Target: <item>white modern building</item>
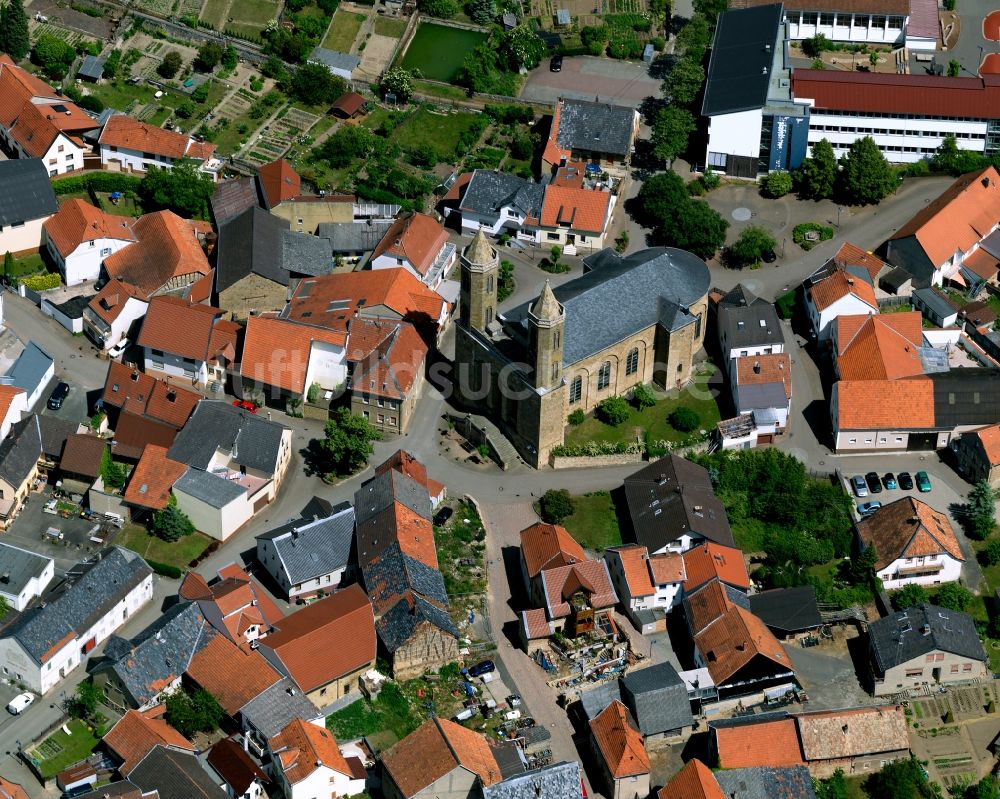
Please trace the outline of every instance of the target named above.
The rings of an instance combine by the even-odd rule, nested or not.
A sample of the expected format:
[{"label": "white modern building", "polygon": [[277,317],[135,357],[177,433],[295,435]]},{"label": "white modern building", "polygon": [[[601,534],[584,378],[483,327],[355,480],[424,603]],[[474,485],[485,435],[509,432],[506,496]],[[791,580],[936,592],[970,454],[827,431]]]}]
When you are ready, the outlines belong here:
[{"label": "white modern building", "polygon": [[4,598],[11,609],[22,612],[34,598],[40,596],[52,580],[54,573],[54,560],[8,544],[0,543],[0,597]]}]

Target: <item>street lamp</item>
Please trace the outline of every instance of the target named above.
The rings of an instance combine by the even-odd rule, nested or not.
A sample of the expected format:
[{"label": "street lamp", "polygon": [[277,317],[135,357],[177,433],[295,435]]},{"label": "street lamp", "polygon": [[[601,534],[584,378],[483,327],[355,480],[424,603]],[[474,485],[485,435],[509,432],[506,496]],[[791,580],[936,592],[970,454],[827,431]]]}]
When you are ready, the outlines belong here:
[{"label": "street lamp", "polygon": [[842,206],[838,206],[838,219],[837,224],[838,230],[841,226],[841,214],[843,209]]}]

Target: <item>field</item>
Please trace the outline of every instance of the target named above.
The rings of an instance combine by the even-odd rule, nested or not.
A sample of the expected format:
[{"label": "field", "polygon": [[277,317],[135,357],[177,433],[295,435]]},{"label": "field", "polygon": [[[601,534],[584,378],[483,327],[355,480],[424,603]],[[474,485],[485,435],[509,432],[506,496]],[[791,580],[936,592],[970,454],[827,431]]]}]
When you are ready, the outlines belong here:
[{"label": "field", "polygon": [[338,52],[350,53],[361,26],[366,19],[365,15],[345,11],[341,9],[335,13],[326,36],[323,41],[321,47]]},{"label": "field", "polygon": [[258,36],[269,21],[277,18],[279,8],[278,4],[272,0],[239,0],[239,2],[233,2],[229,10],[229,15],[224,24],[224,28],[242,35]]},{"label": "field", "polygon": [[82,721],[73,719],[66,724],[71,734],[67,735],[61,728],[32,750],[28,752],[44,778],[49,779],[66,768],[87,757],[99,742],[93,731]]},{"label": "field", "polygon": [[420,145],[429,145],[443,155],[454,153],[456,149],[460,135],[474,126],[480,114],[461,112],[444,114],[431,111],[426,108],[421,108],[393,130],[390,139],[404,150]]},{"label": "field", "polygon": [[483,33],[444,26],[432,23],[421,23],[403,57],[402,66],[408,69],[419,69],[425,78],[449,82],[456,77],[462,66],[466,55],[470,53],[488,38]]},{"label": "field", "polygon": [[206,22],[216,29],[222,30],[226,19],[230,3],[230,0],[206,0],[203,8],[201,12],[200,19]]},{"label": "field", "polygon": [[377,16],[374,23],[374,34],[385,36],[392,38],[401,38],[406,26],[406,20],[382,16]]},{"label": "field", "polygon": [[163,564],[175,566],[183,570],[212,543],[212,539],[200,533],[193,533],[174,542],[170,543],[150,534],[141,526],[129,524],[119,534],[115,543],[140,554],[143,558]]}]

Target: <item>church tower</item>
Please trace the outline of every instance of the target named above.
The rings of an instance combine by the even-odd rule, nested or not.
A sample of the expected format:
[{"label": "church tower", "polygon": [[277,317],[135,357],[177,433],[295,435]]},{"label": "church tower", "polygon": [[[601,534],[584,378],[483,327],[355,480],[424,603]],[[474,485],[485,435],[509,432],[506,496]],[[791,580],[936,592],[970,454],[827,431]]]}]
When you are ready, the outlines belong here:
[{"label": "church tower", "polygon": [[529,345],[529,358],[534,368],[534,382],[536,388],[552,389],[562,381],[563,339],[565,323],[565,311],[556,298],[547,279],[538,298],[529,310],[528,323],[530,336]]},{"label": "church tower", "polygon": [[497,251],[489,243],[481,226],[472,241],[461,255],[460,321],[465,327],[483,332],[496,319],[497,293],[497,284],[499,276],[499,257]]}]

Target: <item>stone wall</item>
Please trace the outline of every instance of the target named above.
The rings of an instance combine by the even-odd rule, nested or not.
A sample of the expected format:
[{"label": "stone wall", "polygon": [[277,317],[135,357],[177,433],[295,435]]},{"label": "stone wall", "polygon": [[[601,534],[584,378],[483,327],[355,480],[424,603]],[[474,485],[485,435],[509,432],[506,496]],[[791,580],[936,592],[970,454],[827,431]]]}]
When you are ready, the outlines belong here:
[{"label": "stone wall", "polygon": [[597,468],[638,463],[644,460],[644,453],[639,452],[635,453],[626,453],[592,456],[560,456],[550,455],[549,462],[552,469],[587,468]]}]

